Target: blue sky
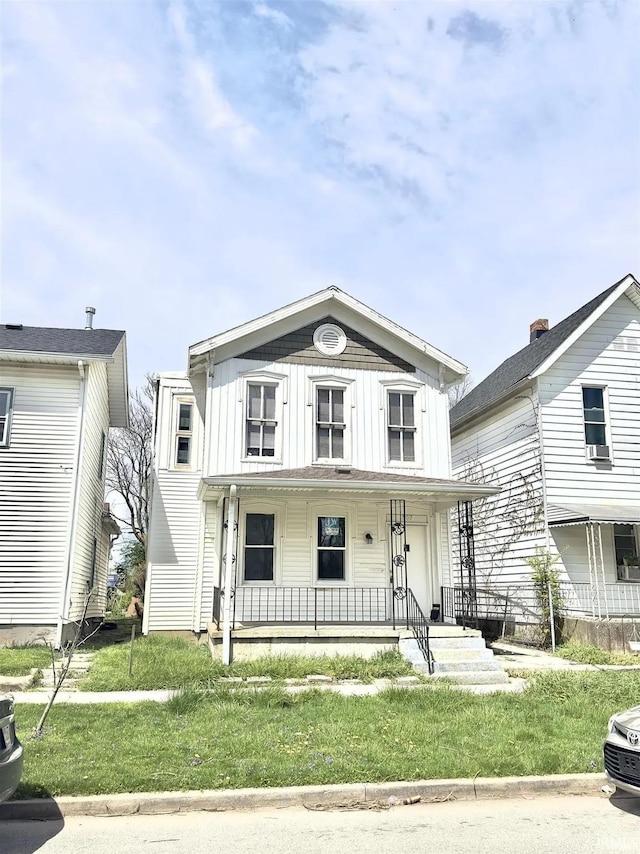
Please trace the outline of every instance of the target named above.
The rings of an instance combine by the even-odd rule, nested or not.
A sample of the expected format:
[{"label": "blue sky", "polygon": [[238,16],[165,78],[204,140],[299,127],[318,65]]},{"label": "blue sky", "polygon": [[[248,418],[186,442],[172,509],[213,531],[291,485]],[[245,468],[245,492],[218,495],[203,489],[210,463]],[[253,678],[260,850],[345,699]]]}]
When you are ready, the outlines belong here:
[{"label": "blue sky", "polygon": [[640,3],[634,2],[365,2],[133,2],[4,2],[0,3],[2,22],[2,217],[1,320],[31,325],[82,326],[85,305],[97,306],[96,326],[127,329],[132,382],[139,383],[146,371],[184,369],[188,345],[333,283],[468,365],[476,382],[527,341],[529,322],[547,316],[553,324],[630,271],[640,276]]}]

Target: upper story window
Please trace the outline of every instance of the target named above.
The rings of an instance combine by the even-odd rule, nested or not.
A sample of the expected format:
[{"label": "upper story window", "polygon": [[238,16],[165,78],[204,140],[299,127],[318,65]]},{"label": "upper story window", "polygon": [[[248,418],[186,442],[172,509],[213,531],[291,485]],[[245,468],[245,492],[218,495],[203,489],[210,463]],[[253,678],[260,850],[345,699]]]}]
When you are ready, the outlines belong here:
[{"label": "upper story window", "polygon": [[322,387],[317,387],[316,392],[316,459],[344,459],[345,453],[345,392],[344,388]]},{"label": "upper story window", "polygon": [[250,457],[275,457],[275,439],[277,423],[276,418],[276,386],[272,384],[257,383],[249,382],[247,388],[246,435],[246,454]]},{"label": "upper story window", "polygon": [[0,447],[9,447],[11,421],[13,406],[13,394],[14,392],[12,388],[0,388]]},{"label": "upper story window", "polygon": [[604,396],[604,388],[598,387],[582,387],[585,438],[588,445],[607,445],[607,437]]},{"label": "upper story window", "polygon": [[416,458],[415,439],[416,428],[415,413],[415,393],[402,391],[387,391],[387,417],[388,451],[389,461],[410,462],[415,462]]},{"label": "upper story window", "polygon": [[175,462],[176,466],[187,466],[191,464],[191,459],[193,436],[193,403],[177,400],[177,422],[175,452]]}]

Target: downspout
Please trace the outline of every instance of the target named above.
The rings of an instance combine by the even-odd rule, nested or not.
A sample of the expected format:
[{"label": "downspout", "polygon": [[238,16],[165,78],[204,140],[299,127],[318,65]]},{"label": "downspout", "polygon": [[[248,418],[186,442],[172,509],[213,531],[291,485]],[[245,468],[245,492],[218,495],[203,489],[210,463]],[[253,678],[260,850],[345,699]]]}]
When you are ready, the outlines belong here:
[{"label": "downspout", "polygon": [[68,542],[66,576],[64,581],[60,612],[57,624],[55,645],[57,649],[61,648],[64,624],[70,609],[71,581],[77,529],[77,511],[80,488],[80,465],[82,456],[83,436],[83,428],[86,392],[85,366],[83,360],[78,360],[77,365],[80,378],[80,398],[78,416],[78,437],[75,466],[75,481],[72,500]]},{"label": "downspout", "polygon": [[223,647],[222,656],[223,664],[230,665],[231,661],[231,604],[232,582],[235,536],[235,525],[236,497],[237,489],[236,484],[231,484],[229,492],[227,523],[225,573],[223,616]]}]

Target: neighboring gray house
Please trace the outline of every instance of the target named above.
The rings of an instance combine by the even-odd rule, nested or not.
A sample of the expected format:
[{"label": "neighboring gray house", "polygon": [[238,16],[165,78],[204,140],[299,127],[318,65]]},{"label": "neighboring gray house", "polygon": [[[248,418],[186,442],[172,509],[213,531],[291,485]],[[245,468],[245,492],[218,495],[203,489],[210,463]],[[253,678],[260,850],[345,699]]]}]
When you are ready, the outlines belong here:
[{"label": "neighboring gray house", "polygon": [[640,287],[630,274],[550,329],[545,319],[532,323],[529,344],[505,361],[450,411],[454,476],[481,480],[500,486],[502,491],[476,507],[475,543],[477,583],[509,582],[516,585],[530,578],[530,568],[526,561],[538,547],[559,555],[564,580],[572,582],[575,607],[596,617],[640,612]]},{"label": "neighboring gray house", "polygon": [[88,310],[86,329],[39,328],[8,324],[0,325],[0,644],[42,638],[63,643],[70,624],[81,617],[87,592],[93,589],[87,617],[99,619],[105,614],[107,562],[112,537],[120,532],[104,503],[105,463],[109,427],[128,426],[127,366],[125,332],[90,328],[94,309]]}]

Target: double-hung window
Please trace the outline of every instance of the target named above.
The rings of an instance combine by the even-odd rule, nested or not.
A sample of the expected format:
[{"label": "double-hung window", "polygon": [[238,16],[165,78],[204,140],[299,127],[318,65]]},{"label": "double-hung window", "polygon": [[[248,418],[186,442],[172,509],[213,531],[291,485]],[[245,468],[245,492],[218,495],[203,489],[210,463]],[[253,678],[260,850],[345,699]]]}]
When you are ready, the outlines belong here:
[{"label": "double-hung window", "polygon": [[415,396],[414,392],[396,391],[387,391],[387,419],[388,457],[390,462],[415,462],[416,458],[415,439],[416,428],[415,415]]},{"label": "double-hung window", "polygon": [[253,383],[249,382],[247,386],[246,431],[246,455],[253,457],[275,457],[275,437],[277,424],[276,417],[276,386],[272,384]]},{"label": "double-hung window", "polygon": [[274,540],[275,518],[274,514],[254,513],[247,513],[245,517],[244,568],[244,580],[248,582],[255,581],[273,581],[274,573]]},{"label": "double-hung window", "polygon": [[0,388],[0,447],[7,447],[9,444],[12,412],[13,406],[13,389],[9,388]]},{"label": "double-hung window", "polygon": [[582,387],[585,439],[587,445],[594,445],[605,446],[608,444],[607,439],[607,429],[605,413],[605,399],[604,388],[600,387]]},{"label": "double-hung window", "polygon": [[317,548],[317,562],[318,580],[345,580],[346,529],[346,517],[319,516],[318,521]]},{"label": "double-hung window", "polygon": [[345,451],[345,392],[343,388],[325,387],[317,387],[316,392],[316,423],[315,427],[316,449],[316,459],[344,459]]},{"label": "double-hung window", "polygon": [[177,423],[175,453],[175,464],[178,466],[190,466],[193,435],[193,403],[181,401],[177,400]]}]

